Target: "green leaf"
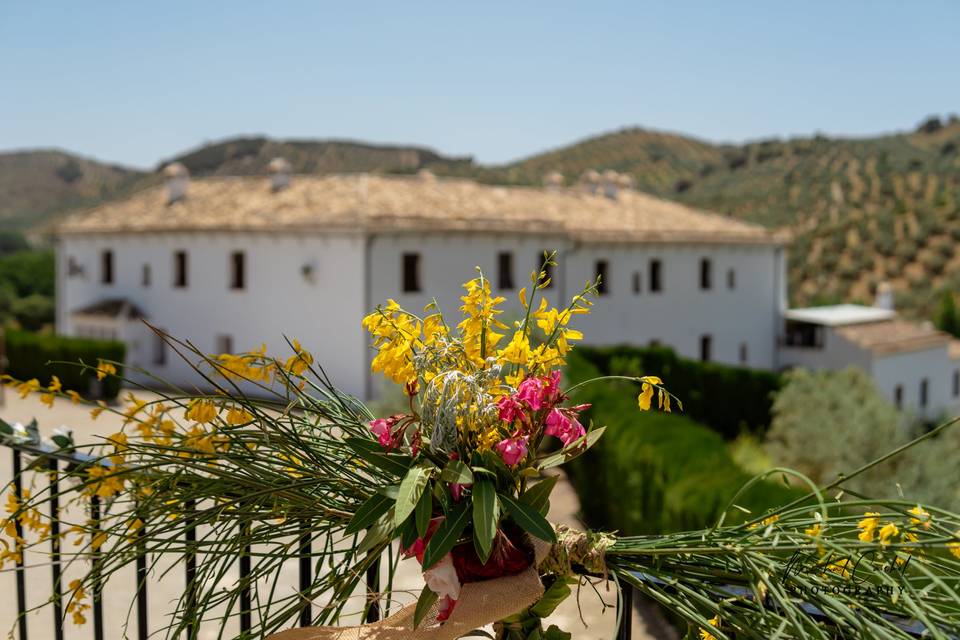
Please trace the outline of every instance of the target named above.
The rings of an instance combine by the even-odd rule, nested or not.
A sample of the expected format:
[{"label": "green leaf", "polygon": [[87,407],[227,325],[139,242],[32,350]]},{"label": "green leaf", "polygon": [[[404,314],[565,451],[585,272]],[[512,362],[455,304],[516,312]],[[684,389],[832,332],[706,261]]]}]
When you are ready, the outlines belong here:
[{"label": "green leaf", "polygon": [[537,466],[541,469],[545,469],[561,465],[577,457],[589,449],[597,442],[604,432],[607,427],[599,427],[588,432],[585,437],[571,444],[555,454],[542,459]]},{"label": "green leaf", "polygon": [[351,535],[359,532],[365,529],[376,521],[387,512],[394,503],[394,500],[379,493],[375,493],[359,507],[351,520],[345,530],[346,535]]},{"label": "green leaf", "polygon": [[11,425],[9,425],[5,420],[0,419],[0,434],[7,435],[13,435],[14,431]]},{"label": "green leaf", "polygon": [[481,562],[486,563],[491,553],[494,539],[496,534],[499,517],[499,506],[495,486],[493,482],[484,476],[476,479],[473,486],[472,493],[474,533],[474,544]]},{"label": "green leaf", "polygon": [[520,502],[528,505],[545,516],[546,511],[549,506],[549,497],[560,476],[554,476],[545,477],[527,489],[520,497]]},{"label": "green leaf", "polygon": [[359,457],[365,461],[385,471],[401,477],[407,474],[413,459],[405,455],[384,453],[376,442],[353,437],[345,440],[345,444]]},{"label": "green leaf", "polygon": [[416,629],[427,615],[438,598],[438,594],[434,592],[426,585],[421,592],[416,605],[414,615],[414,628]]},{"label": "green leaf", "polygon": [[500,494],[500,500],[515,522],[531,535],[550,543],[556,543],[556,535],[550,523],[536,510],[530,506],[518,501],[512,497],[504,494]]},{"label": "green leaf", "polygon": [[425,535],[432,517],[433,509],[433,499],[432,492],[428,490],[423,490],[415,510],[415,521],[417,532],[421,538]]},{"label": "green leaf", "polygon": [[441,474],[441,479],[448,483],[467,484],[473,484],[473,474],[468,465],[459,460],[450,460],[444,468]]},{"label": "green leaf", "polygon": [[396,503],[395,518],[395,525],[400,526],[413,513],[430,477],[430,469],[422,466],[416,466],[408,471],[400,484]]},{"label": "green leaf", "polygon": [[359,556],[388,541],[393,531],[392,518],[388,517],[383,517],[368,529],[367,533],[359,545],[356,552]]},{"label": "green leaf", "polygon": [[545,632],[546,633],[542,636],[543,640],[572,640],[572,634],[568,632],[563,631],[555,625],[551,625]]},{"label": "green leaf", "polygon": [[530,613],[540,618],[545,618],[551,615],[558,606],[571,594],[570,583],[575,580],[559,578],[548,588],[538,602],[530,608]]},{"label": "green leaf", "polygon": [[449,513],[431,538],[425,550],[422,566],[424,570],[429,569],[441,559],[455,546],[470,520],[471,512],[466,502],[461,502]]}]

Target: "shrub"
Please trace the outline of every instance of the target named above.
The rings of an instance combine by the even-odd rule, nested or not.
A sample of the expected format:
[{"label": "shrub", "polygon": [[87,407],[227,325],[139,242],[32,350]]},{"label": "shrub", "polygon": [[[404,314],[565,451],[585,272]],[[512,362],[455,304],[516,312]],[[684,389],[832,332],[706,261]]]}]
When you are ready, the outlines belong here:
[{"label": "shrub", "polygon": [[[65,390],[74,390],[85,395],[99,395],[106,398],[115,398],[120,390],[120,379],[115,376],[108,376],[100,385],[96,384],[95,373],[92,369],[84,369],[79,363],[96,366],[99,359],[123,362],[126,348],[123,342],[86,339],[52,335],[44,335],[23,331],[10,330],[5,333],[7,363],[7,373],[19,380],[37,379],[45,386],[53,374],[59,377]],[[118,366],[118,375],[122,375],[122,369]]]},{"label": "shrub", "polygon": [[[654,412],[639,413],[631,384],[599,383],[583,387],[576,393],[575,401],[593,403],[587,415],[595,424],[607,426],[604,436],[597,445],[568,466],[572,481],[580,497],[584,517],[592,525],[631,535],[695,529],[714,523],[734,495],[751,477],[732,460],[720,435],[684,416]],[[768,482],[762,482],[738,500],[738,505],[758,514],[797,495],[796,491]],[[573,380],[599,375],[596,368],[575,358],[569,371]],[[727,514],[730,522],[740,522],[746,517],[742,512],[733,509]]]},{"label": "shrub", "polygon": [[15,318],[22,328],[32,331],[36,331],[53,322],[55,313],[55,306],[52,298],[38,294],[32,294],[23,298],[13,300],[10,305],[10,313]]},{"label": "shrub", "polygon": [[771,417],[772,394],[782,386],[780,376],[776,373],[702,362],[678,357],[672,349],[664,347],[649,347],[641,348],[632,346],[598,347],[578,346],[579,359],[572,361],[571,367],[576,368],[581,359],[587,361],[603,374],[626,375],[634,376],[644,374],[657,375],[664,379],[669,389],[683,401],[685,415],[710,427],[727,440],[735,438],[743,431],[759,433],[769,425]]}]

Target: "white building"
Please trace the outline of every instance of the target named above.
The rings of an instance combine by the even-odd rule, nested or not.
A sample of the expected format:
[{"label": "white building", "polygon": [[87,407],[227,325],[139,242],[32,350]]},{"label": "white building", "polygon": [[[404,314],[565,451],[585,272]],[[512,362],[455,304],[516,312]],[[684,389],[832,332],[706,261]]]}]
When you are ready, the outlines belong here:
[{"label": "white building", "polygon": [[273,178],[208,178],[191,180],[177,166],[167,172],[168,183],[74,216],[58,227],[57,328],[62,334],[114,336],[128,342],[128,362],[181,385],[196,381],[196,375],[140,323],[140,318],[208,352],[244,351],[266,342],[271,353],[286,353],[285,336],[299,338],[344,391],[370,396],[369,343],[360,326],[361,317],[390,296],[414,311],[436,298],[449,313],[456,313],[462,284],[479,264],[497,292],[514,300],[546,250],[559,250],[559,265],[549,296],[566,301],[598,273],[603,276],[602,294],[591,316],[578,320],[591,344],[665,344],[687,357],[768,369],[778,367],[777,346],[785,300],[785,239],[762,228],[637,193],[615,176],[591,176],[581,188],[562,189],[554,176],[544,188],[486,186],[466,180],[416,176],[347,175],[290,177],[284,163],[275,163]]},{"label": "white building", "polygon": [[842,305],[789,310],[785,314],[785,329],[780,361],[782,365],[836,370],[855,365],[870,373],[882,393],[900,409],[929,420],[934,420],[960,412],[960,342],[926,324],[908,321],[898,317],[887,301],[881,301],[881,307]]}]

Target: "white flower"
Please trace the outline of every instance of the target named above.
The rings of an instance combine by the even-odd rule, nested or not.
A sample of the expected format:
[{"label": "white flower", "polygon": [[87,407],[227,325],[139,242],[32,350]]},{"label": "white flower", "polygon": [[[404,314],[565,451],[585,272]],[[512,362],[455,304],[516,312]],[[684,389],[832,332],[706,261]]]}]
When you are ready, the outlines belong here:
[{"label": "white flower", "polygon": [[423,573],[424,578],[427,585],[432,591],[438,594],[441,598],[446,596],[454,600],[459,600],[461,586],[456,573],[453,563],[452,557],[449,553],[432,567]]},{"label": "white flower", "polygon": [[24,425],[19,422],[17,422],[10,426],[12,426],[14,432],[12,436],[15,441],[29,441],[30,437]]}]

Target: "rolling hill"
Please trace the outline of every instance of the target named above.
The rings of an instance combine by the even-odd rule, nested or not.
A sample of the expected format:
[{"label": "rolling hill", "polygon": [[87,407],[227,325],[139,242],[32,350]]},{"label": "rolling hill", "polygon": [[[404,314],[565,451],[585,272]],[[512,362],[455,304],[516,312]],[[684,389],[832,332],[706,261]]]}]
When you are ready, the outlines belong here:
[{"label": "rolling hill", "polygon": [[[571,186],[585,170],[612,170],[631,175],[640,190],[767,226],[791,229],[795,238],[790,254],[790,291],[793,304],[829,303],[843,300],[870,302],[879,281],[892,282],[901,307],[914,315],[928,317],[938,291],[960,289],[960,119],[947,119],[929,118],[914,131],[867,138],[814,137],[764,140],[741,144],[716,144],[676,134],[633,128],[607,133],[500,166],[477,165],[471,158],[451,158],[424,147],[375,145],[349,141],[273,140],[262,137],[238,138],[205,145],[160,163],[182,161],[193,175],[245,175],[263,173],[269,160],[280,155],[291,162],[296,173],[371,172],[411,173],[426,168],[440,175],[463,176],[494,184],[539,184],[546,173],[560,171]],[[55,150],[0,154],[0,230],[35,226],[72,207],[94,204],[156,180],[156,175],[98,163]]]}]

